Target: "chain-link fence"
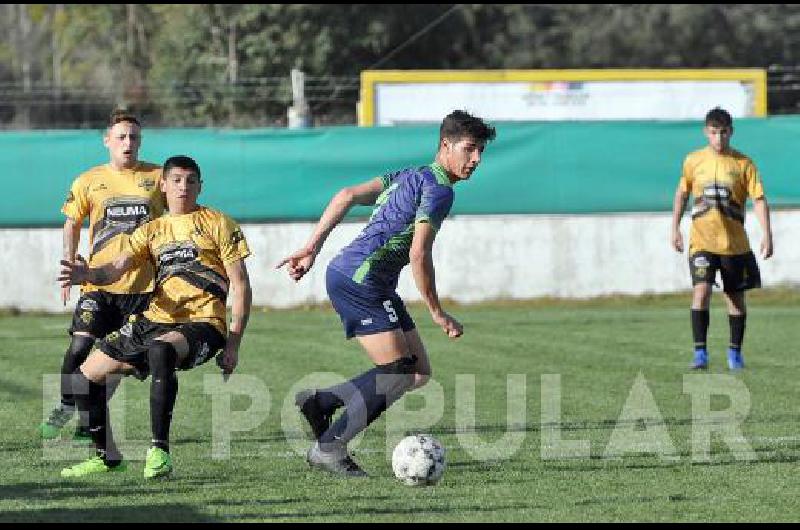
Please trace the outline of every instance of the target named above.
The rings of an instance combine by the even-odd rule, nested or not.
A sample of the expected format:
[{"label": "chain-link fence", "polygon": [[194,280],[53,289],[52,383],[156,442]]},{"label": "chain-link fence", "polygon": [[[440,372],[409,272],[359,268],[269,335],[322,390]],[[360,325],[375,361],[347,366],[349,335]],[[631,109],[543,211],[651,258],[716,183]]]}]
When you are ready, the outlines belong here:
[{"label": "chain-link fence", "polygon": [[[194,82],[190,84],[140,84],[123,91],[96,87],[58,87],[43,85],[0,84],[0,130],[104,128],[110,109],[117,105],[129,106],[139,113],[148,127],[285,127],[287,123],[287,110],[292,104],[292,93],[290,76],[241,79],[234,84],[222,82]],[[359,98],[360,80],[358,76],[305,76],[305,99],[309,106],[312,125],[352,125],[357,123],[357,103]],[[767,91],[768,113],[772,115],[800,114],[800,65],[773,65],[767,68]]]}]

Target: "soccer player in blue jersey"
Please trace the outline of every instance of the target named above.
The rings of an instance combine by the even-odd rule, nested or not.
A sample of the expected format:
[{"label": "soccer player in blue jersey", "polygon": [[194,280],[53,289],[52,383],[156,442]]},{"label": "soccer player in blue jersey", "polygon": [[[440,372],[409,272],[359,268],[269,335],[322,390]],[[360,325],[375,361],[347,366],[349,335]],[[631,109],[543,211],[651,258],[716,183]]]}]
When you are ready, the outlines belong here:
[{"label": "soccer player in blue jersey", "polygon": [[[463,334],[463,326],[443,309],[437,294],[432,256],[432,246],[437,232],[452,206],[454,198],[453,184],[469,179],[479,164],[486,144],[495,138],[495,128],[463,111],[453,111],[441,123],[438,151],[434,162],[426,166],[406,168],[339,191],[328,204],[308,242],[301,249],[279,262],[277,269],[287,265],[289,276],[297,282],[310,270],[328,235],[355,204],[376,206],[362,232],[329,263],[326,274],[327,292],[334,308],[341,318],[347,338],[357,337],[375,367],[340,385],[297,393],[296,402],[318,441],[308,450],[307,461],[311,466],[344,476],[367,476],[347,452],[347,444],[407,391],[424,385],[430,377],[431,369],[427,353],[413,321],[395,290],[401,269],[410,262],[415,282],[434,322],[452,339]],[[333,413],[342,406],[345,411],[332,423]]]}]

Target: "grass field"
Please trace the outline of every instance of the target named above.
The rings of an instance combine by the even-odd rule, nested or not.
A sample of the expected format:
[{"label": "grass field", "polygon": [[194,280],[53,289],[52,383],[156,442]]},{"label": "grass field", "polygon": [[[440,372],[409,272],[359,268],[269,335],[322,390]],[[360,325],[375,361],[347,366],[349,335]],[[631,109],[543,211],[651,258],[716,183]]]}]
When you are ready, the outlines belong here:
[{"label": "grass field", "polygon": [[[790,521],[800,519],[798,464],[800,457],[800,387],[797,383],[798,293],[764,291],[751,295],[745,350],[746,370],[734,377],[751,401],[747,416],[711,419],[692,414],[695,395],[683,392],[691,344],[687,295],[566,302],[500,303],[449,308],[465,325],[465,336],[454,342],[443,336],[419,306],[411,308],[432,358],[435,384],[425,388],[429,397],[443,390],[443,413],[436,414],[434,402],[412,394],[401,404],[410,416],[419,411],[421,425],[382,418],[367,431],[354,455],[372,477],[366,480],[344,480],[309,471],[303,457],[293,450],[309,445],[302,435],[286,425],[299,425],[294,414],[285,422],[281,412],[298,382],[312,372],[332,372],[348,378],[369,366],[357,343],[344,341],[335,313],[327,309],[254,312],[243,347],[239,373],[250,376],[241,386],[269,391],[270,407],[250,414],[254,427],[231,434],[230,459],[212,459],[212,395],[204,393],[204,376],[217,376],[213,362],[182,375],[172,431],[172,451],[177,471],[169,481],[147,482],[142,477],[143,454],[149,434],[148,384],[126,379],[115,407],[124,412],[123,436],[135,447],[125,453],[132,460],[128,472],[79,480],[61,480],[59,470],[92,453],[65,441],[45,445],[34,437],[48,400],[43,406],[43,373],[57,373],[67,341],[68,316],[0,316],[0,452],[4,468],[0,478],[0,521],[752,521]],[[441,483],[431,488],[410,488],[394,480],[386,451],[386,438],[397,439],[406,432],[429,431],[448,448],[448,467]],[[729,325],[720,301],[715,296],[709,340],[713,377],[699,379],[700,387],[712,388],[729,376],[725,361]],[[651,435],[674,446],[674,458],[628,452],[618,459],[605,455],[615,429],[627,429],[630,436]],[[708,462],[695,457],[691,434],[705,428],[735,428],[738,421],[753,458],[714,433]],[[592,454],[587,457],[542,458],[542,443],[556,430],[565,441],[587,440]],[[542,374],[560,374],[562,416],[553,420],[550,394],[542,404]],[[506,427],[508,374],[524,374],[526,384],[514,387],[525,399],[512,402],[511,428]],[[456,416],[457,402],[463,406],[470,376],[474,382],[474,429]],[[257,402],[243,395],[231,398],[232,418]],[[619,420],[625,404],[642,407],[644,421]],[[709,404],[716,411],[725,411],[733,401],[714,395]],[[422,413],[431,405],[435,423],[427,426]],[[495,451],[483,457],[480,448],[496,442]]]}]

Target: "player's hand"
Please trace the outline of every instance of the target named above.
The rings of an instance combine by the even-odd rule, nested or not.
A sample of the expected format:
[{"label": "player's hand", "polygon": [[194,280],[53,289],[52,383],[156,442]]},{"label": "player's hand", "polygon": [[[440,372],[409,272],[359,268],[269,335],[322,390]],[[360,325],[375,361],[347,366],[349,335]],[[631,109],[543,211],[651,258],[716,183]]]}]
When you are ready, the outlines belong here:
[{"label": "player's hand", "polygon": [[769,259],[773,254],[774,249],[773,247],[773,243],[771,235],[764,238],[761,243],[761,254],[764,259]]},{"label": "player's hand", "polygon": [[454,318],[445,312],[432,316],[435,323],[440,326],[445,333],[451,338],[459,338],[463,333],[463,326]]},{"label": "player's hand", "polygon": [[303,248],[283,259],[275,268],[279,269],[288,263],[288,271],[289,275],[293,280],[298,281],[312,268],[316,257],[316,252],[308,248]]},{"label": "player's hand", "polygon": [[682,253],[684,248],[682,233],[678,230],[677,231],[673,231],[672,236],[672,240],[671,242],[674,249],[678,252]]},{"label": "player's hand", "polygon": [[238,347],[231,344],[226,344],[224,351],[216,357],[216,362],[218,366],[222,371],[224,381],[226,382],[238,364]]},{"label": "player's hand", "polygon": [[86,262],[82,256],[77,255],[74,261],[62,260],[60,261],[61,269],[58,279],[61,283],[62,287],[62,298],[64,288],[68,291],[70,285],[79,285],[85,282],[88,278],[88,272],[89,268]]}]

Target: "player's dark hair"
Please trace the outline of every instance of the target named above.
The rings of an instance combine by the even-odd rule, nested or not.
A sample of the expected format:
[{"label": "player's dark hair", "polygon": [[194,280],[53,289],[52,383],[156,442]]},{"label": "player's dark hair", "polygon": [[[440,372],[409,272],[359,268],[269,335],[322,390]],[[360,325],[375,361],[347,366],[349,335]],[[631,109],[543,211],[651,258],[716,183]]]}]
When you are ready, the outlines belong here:
[{"label": "player's dark hair", "polygon": [[109,119],[109,123],[108,127],[110,128],[119,123],[123,122],[127,122],[135,124],[141,127],[141,125],[136,115],[129,111],[125,109],[119,108],[115,108],[111,113]]},{"label": "player's dark hair", "polygon": [[481,118],[475,117],[464,111],[460,110],[455,110],[445,117],[440,127],[440,141],[445,138],[456,141],[465,137],[470,137],[485,144],[495,138],[496,134],[495,128],[485,123]]},{"label": "player's dark hair", "polygon": [[733,121],[731,115],[725,110],[719,107],[715,107],[706,114],[705,121],[705,125],[715,127],[728,128],[732,127]]},{"label": "player's dark hair", "polygon": [[188,170],[195,172],[199,180],[201,177],[201,172],[197,163],[190,157],[183,155],[177,155],[169,158],[163,164],[162,174],[166,176],[169,171],[174,168],[178,168]]}]

